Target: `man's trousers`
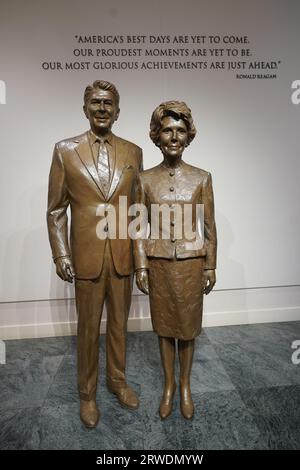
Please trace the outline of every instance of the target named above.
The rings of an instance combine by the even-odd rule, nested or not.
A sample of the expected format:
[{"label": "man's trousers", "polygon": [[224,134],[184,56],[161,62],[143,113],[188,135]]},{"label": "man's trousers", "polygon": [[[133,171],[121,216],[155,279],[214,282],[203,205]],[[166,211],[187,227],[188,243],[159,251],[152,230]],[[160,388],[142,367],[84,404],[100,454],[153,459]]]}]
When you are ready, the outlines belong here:
[{"label": "man's trousers", "polygon": [[110,390],[114,391],[126,384],[125,374],[126,356],[126,338],[127,324],[131,301],[132,285],[133,276],[119,276],[114,267],[109,240],[107,239],[102,270],[100,276],[93,280],[84,280],[76,279],[75,284],[76,304],[78,319],[77,342],[77,355],[79,395],[82,400],[95,399],[96,393],[98,372],[99,342],[100,325],[103,307],[105,302],[107,313],[106,346],[106,372],[107,384]]}]

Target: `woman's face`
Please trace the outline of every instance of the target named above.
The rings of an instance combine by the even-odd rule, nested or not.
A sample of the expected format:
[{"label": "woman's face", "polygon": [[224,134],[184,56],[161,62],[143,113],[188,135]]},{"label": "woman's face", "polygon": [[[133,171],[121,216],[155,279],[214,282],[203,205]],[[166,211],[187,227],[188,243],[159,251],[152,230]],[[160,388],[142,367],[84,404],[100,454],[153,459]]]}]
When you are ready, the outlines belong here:
[{"label": "woman's face", "polygon": [[162,119],[160,132],[159,133],[159,143],[162,153],[167,157],[173,159],[179,158],[182,154],[187,143],[188,137],[188,133],[187,128],[185,123],[182,119],[178,120],[170,116],[167,116]]}]

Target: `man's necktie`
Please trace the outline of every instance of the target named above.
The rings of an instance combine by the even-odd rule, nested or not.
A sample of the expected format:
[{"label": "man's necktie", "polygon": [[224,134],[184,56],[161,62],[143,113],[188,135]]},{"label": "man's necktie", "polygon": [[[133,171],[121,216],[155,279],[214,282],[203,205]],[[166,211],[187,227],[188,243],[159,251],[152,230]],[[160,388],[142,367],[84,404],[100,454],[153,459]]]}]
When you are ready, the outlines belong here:
[{"label": "man's necktie", "polygon": [[105,144],[103,140],[100,140],[98,162],[98,173],[106,196],[108,195],[110,184],[110,172],[109,157],[107,149]]}]

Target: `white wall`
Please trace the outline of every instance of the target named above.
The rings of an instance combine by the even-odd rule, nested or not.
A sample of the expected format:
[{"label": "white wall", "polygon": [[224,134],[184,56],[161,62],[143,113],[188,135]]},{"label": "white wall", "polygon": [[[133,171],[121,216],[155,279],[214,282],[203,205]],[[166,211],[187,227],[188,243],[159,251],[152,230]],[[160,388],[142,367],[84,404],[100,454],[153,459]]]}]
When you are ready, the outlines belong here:
[{"label": "white wall", "polygon": [[[114,129],[115,133],[143,147],[145,168],[156,165],[162,157],[148,137],[148,129],[151,112],[160,102],[169,99],[182,99],[190,105],[199,134],[184,155],[185,161],[213,172],[219,247],[216,291],[206,299],[205,325],[300,319],[299,216],[298,202],[300,198],[299,173],[299,128],[300,106],[291,102],[291,83],[300,78],[299,51],[300,30],[299,25],[300,3],[296,0],[254,0],[170,1],[161,2],[121,1],[51,1],[1,1],[0,28],[0,79],[6,84],[6,104],[0,104],[1,135],[0,146],[1,169],[0,178],[1,203],[0,282],[0,336],[4,338],[67,333],[73,331],[75,316],[73,304],[74,291],[57,278],[51,258],[45,221],[48,175],[53,145],[57,141],[84,131],[88,124],[82,112],[82,94],[86,85],[99,77],[114,82],[121,93],[121,115]],[[45,71],[40,68],[43,61],[71,61],[76,34],[171,34],[225,34],[248,35],[254,60],[281,60],[275,80],[235,79],[235,72],[221,71]],[[129,328],[150,328],[148,300],[135,292]]]}]

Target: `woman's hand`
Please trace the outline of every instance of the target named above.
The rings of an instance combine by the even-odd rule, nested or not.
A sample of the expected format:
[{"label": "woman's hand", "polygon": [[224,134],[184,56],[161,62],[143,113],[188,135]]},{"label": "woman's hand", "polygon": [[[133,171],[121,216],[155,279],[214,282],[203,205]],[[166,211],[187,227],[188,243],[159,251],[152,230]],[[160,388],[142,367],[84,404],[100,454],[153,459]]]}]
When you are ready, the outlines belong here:
[{"label": "woman's hand", "polygon": [[136,274],[136,283],[138,288],[144,293],[148,295],[149,293],[149,287],[148,274],[148,270],[144,268],[139,268],[141,269],[137,269]]},{"label": "woman's hand", "polygon": [[207,296],[210,293],[214,286],[216,282],[216,278],[215,271],[214,269],[210,270],[204,270],[203,277],[203,294],[204,292]]}]

